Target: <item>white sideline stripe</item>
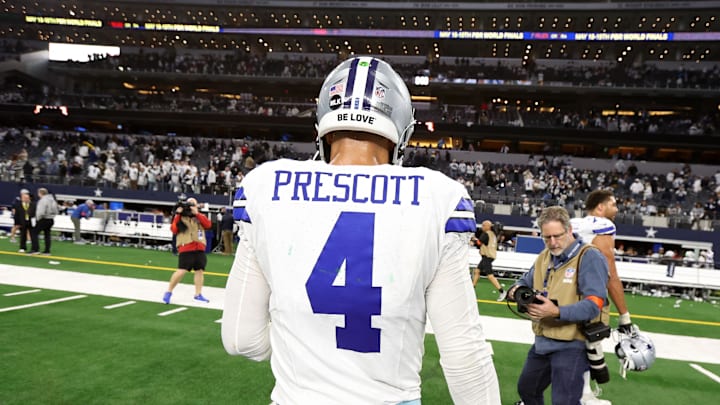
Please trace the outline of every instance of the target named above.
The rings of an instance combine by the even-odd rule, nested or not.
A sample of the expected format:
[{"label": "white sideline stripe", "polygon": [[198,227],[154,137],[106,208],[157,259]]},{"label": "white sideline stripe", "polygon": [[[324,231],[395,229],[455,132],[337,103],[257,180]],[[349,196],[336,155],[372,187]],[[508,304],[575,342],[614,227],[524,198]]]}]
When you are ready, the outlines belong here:
[{"label": "white sideline stripe", "polygon": [[[167,287],[167,282],[114,276],[107,276],[77,272],[0,264],[0,284],[55,290],[60,290],[83,294],[105,296],[144,302],[162,303],[161,298]],[[650,336],[657,347],[657,358],[699,363],[720,364],[720,339],[643,332]],[[529,320],[481,316],[481,320],[486,340],[528,344],[532,344],[534,339]],[[193,284],[178,284],[172,298],[172,304],[187,307],[197,307],[208,309],[223,310],[225,292],[224,288],[210,287],[203,287],[203,295],[210,299],[211,303],[198,303],[193,300],[194,288]],[[616,342],[611,339],[603,339],[603,351],[613,355],[605,360],[615,359],[614,348]],[[710,350],[701,350],[697,348],[710,348]]]},{"label": "white sideline stripe", "polygon": [[6,312],[40,306],[78,299],[85,298],[88,296],[86,295],[75,295],[77,296],[72,296],[58,299],[38,302],[19,306],[3,308],[0,308],[0,312]]},{"label": "white sideline stripe", "polygon": [[188,309],[187,307],[178,307],[180,308],[175,308],[175,309],[163,312],[156,314],[159,316],[165,316],[173,314],[184,311]]},{"label": "white sideline stripe", "polygon": [[29,290],[21,291],[10,293],[2,294],[7,297],[12,296],[27,294],[34,293],[42,291],[41,289],[32,289],[34,290]]},{"label": "white sideline stripe", "polygon": [[[162,298],[168,287],[168,282],[135,278],[102,275],[50,269],[44,269],[0,264],[0,284],[12,285],[50,290],[63,290],[81,294],[96,295],[143,302],[163,303]],[[209,308],[220,310],[224,301],[224,288],[212,287],[203,287],[203,295],[209,299],[211,303],[200,303],[193,300],[195,289],[192,284],[180,283],[174,290],[172,298],[172,304],[180,306]]]},{"label": "white sideline stripe", "polygon": [[131,305],[136,303],[136,301],[125,301],[127,302],[116,303],[118,304],[108,305],[103,308],[105,309],[113,309],[126,306]]},{"label": "white sideline stripe", "polygon": [[690,362],[690,366],[699,372],[705,375],[713,380],[718,383],[720,383],[720,378],[719,376],[700,366],[696,364]]}]

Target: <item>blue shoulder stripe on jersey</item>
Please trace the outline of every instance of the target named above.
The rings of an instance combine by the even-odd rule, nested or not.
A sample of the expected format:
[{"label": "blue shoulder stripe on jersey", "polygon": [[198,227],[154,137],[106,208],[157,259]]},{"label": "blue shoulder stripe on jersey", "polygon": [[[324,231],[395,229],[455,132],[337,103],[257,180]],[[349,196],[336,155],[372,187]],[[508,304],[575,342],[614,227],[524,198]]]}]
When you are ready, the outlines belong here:
[{"label": "blue shoulder stripe on jersey", "polygon": [[249,223],[253,223],[252,222],[250,218],[245,207],[238,207],[233,209],[233,217],[235,221],[241,221]]},{"label": "blue shoulder stripe on jersey", "polygon": [[455,209],[457,211],[468,211],[473,212],[474,208],[472,200],[471,200],[467,198],[461,198],[457,205]]},{"label": "blue shoulder stripe on jersey", "polygon": [[609,226],[609,227],[593,230],[593,233],[598,234],[614,234],[616,233],[616,229],[615,226]]},{"label": "blue shoulder stripe on jersey", "polygon": [[239,187],[235,194],[234,200],[245,200],[246,198],[244,191],[244,187],[240,186],[242,187]]},{"label": "blue shoulder stripe on jersey", "polygon": [[455,232],[457,233],[474,232],[476,231],[476,224],[473,219],[465,218],[451,218],[446,222],[445,229],[445,233]]},{"label": "blue shoulder stripe on jersey", "polygon": [[244,191],[244,187],[240,186],[235,194],[235,198],[233,202],[233,217],[235,221],[243,221],[251,224],[251,221],[245,207],[246,205],[246,197]]}]

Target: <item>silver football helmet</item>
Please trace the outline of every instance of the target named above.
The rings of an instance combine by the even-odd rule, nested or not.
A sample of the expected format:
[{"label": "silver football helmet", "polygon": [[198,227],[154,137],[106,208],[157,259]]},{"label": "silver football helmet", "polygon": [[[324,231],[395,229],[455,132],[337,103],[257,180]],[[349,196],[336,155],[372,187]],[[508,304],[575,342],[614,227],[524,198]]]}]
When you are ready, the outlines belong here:
[{"label": "silver football helmet", "polygon": [[415,122],[410,93],[404,81],[387,62],[371,57],[354,57],[341,63],[328,75],[323,84],[318,98],[316,123],[317,133],[317,143],[319,158],[329,161],[329,147],[324,138],[328,133],[339,131],[354,131],[370,133],[389,139],[396,145],[390,160],[394,164],[401,165],[404,150],[414,129]]},{"label": "silver football helmet", "polygon": [[651,367],[655,360],[656,356],[656,351],[653,341],[646,335],[641,333],[637,333],[631,336],[623,336],[615,348],[615,352],[621,363],[621,374],[624,379],[626,370],[635,371],[644,371]]}]

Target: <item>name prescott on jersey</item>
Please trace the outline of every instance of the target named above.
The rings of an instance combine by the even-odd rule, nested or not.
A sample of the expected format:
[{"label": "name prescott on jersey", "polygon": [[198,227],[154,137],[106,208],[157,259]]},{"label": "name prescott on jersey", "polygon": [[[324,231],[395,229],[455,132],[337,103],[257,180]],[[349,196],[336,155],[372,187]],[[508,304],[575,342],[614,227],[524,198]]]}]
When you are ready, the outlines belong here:
[{"label": "name prescott on jersey", "polygon": [[388,201],[396,205],[406,204],[415,205],[420,205],[418,197],[420,188],[426,178],[420,175],[395,175],[352,173],[334,173],[318,171],[297,171],[275,170],[273,201],[287,200],[298,201],[329,202],[345,202],[350,201],[358,203],[384,204]]}]

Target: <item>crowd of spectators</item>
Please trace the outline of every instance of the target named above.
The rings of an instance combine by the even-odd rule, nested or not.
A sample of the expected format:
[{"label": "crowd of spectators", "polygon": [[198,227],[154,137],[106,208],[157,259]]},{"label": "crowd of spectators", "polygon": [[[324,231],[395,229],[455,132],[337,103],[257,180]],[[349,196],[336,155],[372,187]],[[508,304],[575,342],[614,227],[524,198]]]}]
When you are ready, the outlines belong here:
[{"label": "crowd of spectators", "polygon": [[[48,105],[63,105],[79,108],[118,110],[152,110],[174,112],[204,112],[292,117],[310,115],[314,109],[314,97],[270,97],[247,93],[235,98],[222,94],[187,92],[183,90],[149,91],[142,94],[134,90],[101,88],[99,82],[87,81],[82,87],[71,90],[44,86],[40,88],[18,87],[6,80],[0,91],[0,103],[22,103]],[[566,128],[614,132],[703,135],[718,134],[719,113],[686,112],[681,115],[654,117],[641,107],[634,115],[603,115],[600,106],[590,111],[581,110],[576,106],[549,109],[536,106],[517,106],[490,102],[479,105],[461,105],[447,104],[441,99],[430,108],[417,110],[417,120],[470,125],[515,126],[546,128]],[[488,79],[506,81],[531,80],[534,84],[580,86],[714,89],[720,82],[720,66],[704,70],[661,70],[655,65],[645,65],[638,67],[619,65],[614,66],[600,65],[593,67],[569,64],[561,68],[549,66],[530,69],[500,64],[482,64],[459,58],[452,63],[397,64],[397,69],[408,81],[418,74],[428,74],[433,81],[454,82],[459,78]],[[304,56],[276,59],[245,53],[210,53],[198,54],[180,53],[173,49],[163,52],[141,51],[137,53],[124,53],[116,57],[98,57],[89,63],[72,65],[81,69],[105,69],[118,71],[215,75],[233,75],[263,77],[322,78],[337,61],[332,58],[315,58]]]},{"label": "crowd of spectators", "polygon": [[634,246],[630,245],[626,247],[624,243],[617,243],[615,249],[615,255],[618,260],[623,261],[637,263],[645,263],[666,265],[670,263],[691,267],[708,267],[712,268],[714,265],[714,253],[712,250],[704,249],[697,252],[693,249],[688,249],[665,247],[658,243],[651,246]]},{"label": "crowd of spectators", "polygon": [[[477,85],[477,81],[490,80],[494,83],[509,83],[528,82],[541,85],[660,88],[687,89],[720,89],[720,66],[716,65],[709,69],[691,70],[684,67],[667,69],[662,69],[656,64],[608,64],[586,65],[569,61],[561,66],[552,66],[534,62],[531,66],[511,65],[461,58],[453,60],[443,59],[415,64],[398,62],[393,65],[401,76],[408,81],[419,75],[429,76],[430,82],[457,83],[470,83]],[[216,75],[271,76],[302,78],[322,78],[339,62],[334,58],[316,58],[300,55],[293,57],[286,55],[281,59],[263,57],[248,53],[179,53],[173,48],[163,52],[153,52],[123,53],[118,56],[104,58],[82,65],[83,68],[118,70],[133,72],[144,72]]]},{"label": "crowd of spectators", "polygon": [[30,183],[37,182],[105,187],[122,189],[195,193],[230,194],[248,171],[264,161],[283,157],[304,158],[309,156],[296,153],[292,144],[287,143],[270,145],[262,141],[203,138],[184,139],[168,136],[154,136],[105,134],[62,131],[26,130],[14,128],[8,128],[0,131],[0,143],[4,151],[0,155],[0,180]]},{"label": "crowd of spectators", "polygon": [[[157,191],[229,194],[247,172],[264,161],[283,157],[310,158],[309,154],[296,152],[292,143],[270,143],[249,139],[180,138],[169,136],[134,135],[6,128],[0,132],[0,180],[23,182],[45,182]],[[585,194],[596,188],[613,188],[620,207],[619,221],[631,223],[640,215],[667,216],[671,226],[701,229],[701,219],[720,220],[720,170],[713,177],[693,174],[689,165],[673,167],[663,176],[641,173],[632,161],[617,160],[613,170],[609,172],[575,168],[570,156],[530,156],[526,164],[508,164],[496,162],[460,161],[452,157],[453,150],[410,146],[406,152],[405,165],[429,167],[443,172],[465,185],[473,198],[488,204],[509,204],[516,215],[536,216],[544,206],[559,204],[572,210],[581,209]]]},{"label": "crowd of spectators", "polygon": [[[297,152],[291,143],[270,143],[249,139],[236,140],[204,138],[187,139],[174,137],[5,128],[0,131],[0,180],[27,183],[69,184],[132,190],[165,191],[179,193],[231,194],[247,172],[264,161],[280,158],[307,159],[312,155]],[[571,156],[530,156],[525,164],[508,164],[496,162],[462,161],[453,158],[453,150],[411,146],[406,151],[405,165],[422,166],[442,171],[467,187],[476,204],[476,216],[493,213],[493,205],[510,205],[512,215],[536,217],[545,206],[563,205],[571,212],[580,212],[585,194],[599,187],[612,188],[618,200],[619,212],[615,222],[642,224],[642,216],[668,217],[668,226],[700,230],[720,225],[720,169],[712,177],[693,174],[689,165],[678,165],[663,176],[640,173],[633,162],[618,161],[611,172],[574,168]],[[687,250],[658,254],[658,247],[634,246],[625,247],[620,243],[618,257],[623,260],[657,263],[671,258],[686,265],[703,266],[713,262],[712,252]],[[501,234],[500,249],[513,249],[512,233]]]},{"label": "crowd of spectators", "polygon": [[597,188],[611,188],[617,197],[620,210],[618,220],[622,223],[643,223],[639,216],[646,215],[667,217],[670,226],[702,229],[701,219],[712,221],[720,218],[720,169],[712,176],[703,176],[693,173],[688,164],[670,168],[665,176],[641,173],[634,163],[618,159],[613,170],[607,171],[590,170],[573,167],[571,156],[530,156],[526,164],[516,165],[493,162],[471,161],[460,161],[453,159],[451,149],[443,150],[411,147],[408,151],[408,165],[431,167],[440,170],[465,185],[473,198],[487,204],[507,204],[512,206],[512,214],[519,215],[536,216],[544,207],[557,204],[565,206],[570,210],[581,209],[586,194]]},{"label": "crowd of spectators", "polygon": [[[650,117],[645,110],[633,116],[603,115],[599,112],[591,112],[572,110],[562,110],[524,109],[489,103],[478,106],[438,104],[427,110],[417,110],[416,117],[419,121],[458,124],[469,126],[476,125],[499,126],[516,126],[532,128],[567,128],[580,130],[630,133],[707,135],[718,134],[719,115],[696,115],[673,117]],[[0,90],[0,103],[63,106],[75,108],[114,110],[215,113],[285,117],[310,117],[315,109],[315,100],[289,97],[256,97],[250,94],[237,98],[208,94],[189,94],[181,92],[158,92],[150,94],[99,92],[95,94],[63,93],[54,88],[40,91],[14,86],[3,86]]]}]

